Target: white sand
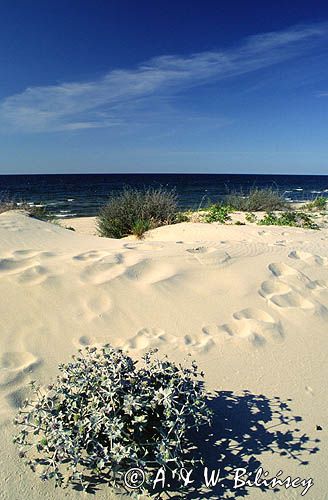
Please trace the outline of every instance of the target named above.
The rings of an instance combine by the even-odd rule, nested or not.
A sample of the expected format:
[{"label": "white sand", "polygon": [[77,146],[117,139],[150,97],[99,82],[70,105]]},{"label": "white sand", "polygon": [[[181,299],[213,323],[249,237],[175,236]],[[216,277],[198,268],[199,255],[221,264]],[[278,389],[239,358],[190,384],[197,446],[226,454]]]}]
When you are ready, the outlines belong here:
[{"label": "white sand", "polygon": [[62,226],[68,228],[72,228],[80,234],[97,235],[97,223],[96,225],[97,217],[75,217],[77,218],[72,218],[58,219],[58,223]]},{"label": "white sand", "polygon": [[[328,316],[328,230],[315,231],[293,228],[246,226],[228,226],[186,223],[154,230],[142,241],[104,239],[66,230],[54,225],[34,220],[16,211],[0,214],[0,290],[1,304],[0,373],[1,471],[0,498],[11,500],[28,500],[86,498],[83,494],[69,490],[57,491],[50,482],[42,483],[17,456],[17,450],[11,441],[14,430],[11,422],[22,400],[29,394],[26,385],[31,378],[45,384],[55,377],[58,363],[63,362],[80,346],[105,342],[124,347],[137,359],[146,350],[155,346],[175,360],[184,360],[189,352],[205,372],[208,390],[232,391],[236,399],[220,398],[220,416],[214,430],[218,439],[222,435],[232,440],[245,460],[253,454],[273,477],[280,468],[291,477],[313,478],[314,484],[305,498],[315,500],[327,499],[328,483],[326,473],[328,458],[327,436]],[[298,499],[303,488],[263,492],[256,487],[248,490],[250,499]],[[273,428],[278,422],[271,413],[275,407],[280,413],[288,414],[274,397],[278,397],[292,408],[289,416],[300,416],[302,420]],[[211,464],[220,467],[220,454],[213,444]],[[221,498],[239,498],[227,485]],[[95,498],[110,498],[106,488],[100,488]],[[258,414],[255,410],[256,395],[264,395]],[[229,406],[233,404],[235,409],[230,413]]]}]

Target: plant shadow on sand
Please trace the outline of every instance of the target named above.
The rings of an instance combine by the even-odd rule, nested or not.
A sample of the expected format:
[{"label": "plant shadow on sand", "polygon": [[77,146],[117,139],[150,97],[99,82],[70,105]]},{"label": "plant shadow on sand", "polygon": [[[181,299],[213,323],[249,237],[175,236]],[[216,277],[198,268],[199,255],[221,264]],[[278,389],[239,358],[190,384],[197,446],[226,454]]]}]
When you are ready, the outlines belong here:
[{"label": "plant shadow on sand", "polygon": [[[254,479],[255,472],[261,467],[267,471],[260,458],[261,454],[266,453],[276,454],[287,459],[297,461],[300,467],[304,466],[303,473],[301,468],[297,476],[307,479],[306,466],[309,462],[309,456],[319,452],[320,439],[313,439],[303,433],[299,425],[303,418],[293,414],[289,405],[292,400],[282,401],[280,397],[269,398],[263,395],[257,395],[245,390],[240,396],[230,391],[221,391],[211,395],[208,399],[208,404],[214,413],[211,427],[204,426],[196,432],[191,432],[189,437],[192,444],[188,451],[188,458],[202,460],[203,465],[192,467],[187,466],[186,471],[193,470],[189,478],[194,481],[185,488],[179,480],[174,480],[168,472],[165,475],[165,488],[162,488],[162,483],[158,481],[157,487],[153,490],[153,482],[156,476],[155,470],[147,489],[147,498],[176,500],[181,499],[196,500],[203,499],[238,498],[251,496],[254,489],[246,485],[235,489],[233,471],[238,468],[246,469],[250,480]],[[220,468],[220,482],[214,486],[205,487],[204,470],[206,466],[211,477],[211,471],[217,472]],[[95,494],[106,481],[100,480],[88,491]],[[132,490],[115,490],[121,496],[131,497]],[[262,492],[268,491],[279,492],[279,487],[273,489],[267,486],[260,485]],[[270,470],[267,479],[274,477],[278,470]],[[284,479],[290,474],[284,468],[280,480]],[[139,490],[134,490],[134,495],[138,495]],[[304,487],[300,486],[298,492],[302,491]],[[244,480],[249,478],[244,476]]]},{"label": "plant shadow on sand", "polygon": [[[237,468],[246,468],[248,474],[252,473],[249,479],[254,479],[254,473],[262,466],[260,457],[263,452],[281,455],[287,459],[296,460],[300,466],[304,466],[304,473],[299,472],[300,478],[307,478],[305,466],[309,463],[308,458],[319,451],[319,439],[312,439],[301,431],[298,424],[302,421],[302,417],[293,415],[289,406],[291,399],[284,402],[278,397],[269,398],[263,395],[255,395],[246,390],[240,396],[229,391],[217,392],[207,401],[213,412],[213,424],[210,429],[203,428],[192,436],[194,447],[191,455],[202,459],[204,465],[195,469],[190,477],[194,482],[187,490],[176,492],[166,492],[168,498],[175,499],[179,498],[198,499],[238,498],[251,495],[252,488],[246,485],[235,490],[233,471]],[[204,467],[209,468],[209,476],[211,471],[220,469],[222,481],[215,486],[205,487],[204,482]],[[277,492],[278,488],[273,490],[269,487],[261,486],[262,491],[269,490]],[[273,477],[278,471],[269,471],[268,479]],[[282,480],[289,474],[284,471],[280,478]],[[160,492],[158,498],[162,498]],[[299,492],[304,488],[300,487]]]}]

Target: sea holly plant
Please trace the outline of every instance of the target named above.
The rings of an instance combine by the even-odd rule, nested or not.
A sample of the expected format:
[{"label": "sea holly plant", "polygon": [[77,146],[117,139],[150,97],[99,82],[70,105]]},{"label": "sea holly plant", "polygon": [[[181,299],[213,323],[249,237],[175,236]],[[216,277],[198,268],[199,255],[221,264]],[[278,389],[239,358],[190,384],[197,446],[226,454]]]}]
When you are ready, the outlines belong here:
[{"label": "sea holly plant", "polygon": [[218,205],[212,205],[208,210],[206,214],[205,213],[204,221],[210,223],[214,222],[218,222],[223,224],[226,222],[231,220],[231,218],[230,214],[233,210],[232,206],[216,204]]},{"label": "sea holly plant", "polygon": [[199,371],[194,361],[187,367],[170,362],[167,357],[159,359],[155,350],[146,354],[139,363],[134,361],[121,350],[106,345],[102,347],[87,347],[72,358],[71,362],[59,366],[60,373],[56,381],[45,389],[32,382],[33,397],[25,402],[14,422],[19,430],[14,440],[19,447],[19,455],[43,480],[54,479],[56,487],[70,485],[87,490],[92,489],[98,482],[105,482],[114,487],[123,486],[123,475],[132,467],[141,467],[149,476],[154,468],[165,467],[174,470],[186,466],[187,451],[190,446],[189,430],[211,422],[211,412],[206,403],[206,396],[201,378],[204,374]]},{"label": "sea holly plant", "polygon": [[303,212],[291,211],[292,210],[279,214],[276,214],[271,212],[267,212],[262,219],[258,221],[258,225],[267,225],[290,226],[301,227],[309,229],[313,229],[317,230],[321,228],[313,221],[310,215]]}]

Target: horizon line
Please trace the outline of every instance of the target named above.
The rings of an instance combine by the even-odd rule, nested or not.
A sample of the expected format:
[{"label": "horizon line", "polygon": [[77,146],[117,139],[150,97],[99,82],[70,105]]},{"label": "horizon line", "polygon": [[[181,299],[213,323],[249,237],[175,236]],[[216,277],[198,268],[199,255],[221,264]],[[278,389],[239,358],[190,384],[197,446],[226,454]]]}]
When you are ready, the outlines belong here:
[{"label": "horizon line", "polygon": [[3,176],[25,176],[23,175],[36,176],[38,175],[43,176],[68,175],[248,175],[275,176],[305,176],[328,177],[328,174],[312,173],[311,174],[305,173],[273,173],[251,172],[247,173],[243,172],[187,172],[72,172],[44,173],[36,172],[34,173],[0,173],[0,177]]}]

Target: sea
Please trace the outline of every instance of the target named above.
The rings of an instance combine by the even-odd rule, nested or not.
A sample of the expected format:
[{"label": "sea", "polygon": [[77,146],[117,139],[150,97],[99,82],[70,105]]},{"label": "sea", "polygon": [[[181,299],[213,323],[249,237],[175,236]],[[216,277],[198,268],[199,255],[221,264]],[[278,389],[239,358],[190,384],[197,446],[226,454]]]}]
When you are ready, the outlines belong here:
[{"label": "sea", "polygon": [[23,201],[33,205],[41,205],[46,207],[52,215],[58,218],[89,216],[95,216],[101,207],[105,205],[112,193],[116,193],[128,186],[133,188],[156,187],[175,188],[178,195],[179,202],[181,209],[196,209],[221,200],[231,191],[246,192],[252,187],[263,188],[272,187],[280,192],[287,200],[293,202],[304,202],[320,196],[328,197],[328,175],[322,176],[292,175],[228,174],[52,174],[46,175],[0,175],[0,198],[14,199],[18,204]]}]

